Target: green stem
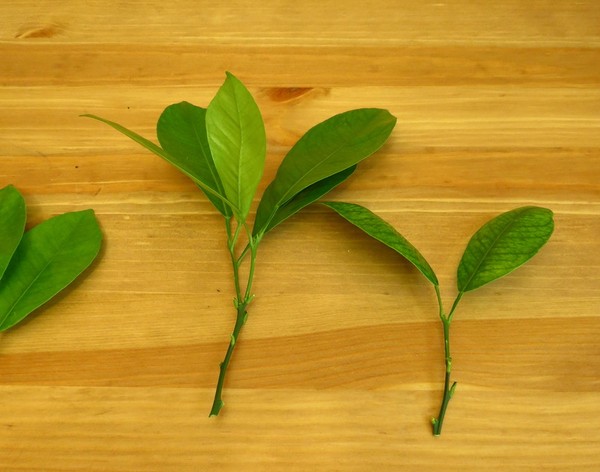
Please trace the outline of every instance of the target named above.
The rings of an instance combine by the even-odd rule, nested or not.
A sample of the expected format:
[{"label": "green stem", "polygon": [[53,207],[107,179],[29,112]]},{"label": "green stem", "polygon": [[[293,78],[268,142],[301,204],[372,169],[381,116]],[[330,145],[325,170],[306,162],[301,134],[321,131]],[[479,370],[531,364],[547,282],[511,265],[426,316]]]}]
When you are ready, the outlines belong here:
[{"label": "green stem", "polygon": [[[235,231],[232,231],[231,220],[229,217],[226,221],[226,227],[228,240],[227,243],[230,254],[234,278],[234,282],[236,295],[234,302],[237,312],[236,320],[224,360],[220,363],[219,370],[219,376],[212,407],[209,416],[217,416],[224,405],[222,398],[222,393],[226,375],[238,338],[247,318],[247,307],[252,300],[253,296],[251,290],[254,273],[255,262],[258,240],[252,240],[251,234],[245,224],[238,223]],[[239,271],[243,261],[248,252],[250,249],[250,264],[247,284],[243,295],[240,282]],[[248,244],[238,257],[235,250],[242,226],[244,227],[248,236],[249,240]]]},{"label": "green stem", "polygon": [[452,306],[450,313],[446,316],[444,313],[439,289],[436,285],[436,293],[440,310],[439,315],[443,326],[445,361],[445,372],[444,391],[439,413],[437,418],[432,419],[433,436],[438,436],[441,434],[443,423],[448,405],[454,393],[457,383],[455,382],[451,383],[451,377],[452,359],[450,349],[450,327],[453,314],[459,302],[462,297],[463,293],[459,293]]},{"label": "green stem", "polygon": [[440,436],[445,415],[449,402],[453,395],[456,385],[456,381],[450,385],[451,379],[451,375],[452,359],[450,353],[450,344],[449,340],[450,328],[450,322],[449,318],[443,317],[442,321],[444,333],[445,357],[445,372],[444,393],[438,417],[432,420],[433,430],[433,434],[436,436]]},{"label": "green stem", "polygon": [[242,328],[246,321],[247,315],[246,307],[248,303],[245,303],[238,306],[236,322],[231,336],[229,345],[224,359],[221,363],[219,369],[220,371],[214,398],[212,407],[209,416],[217,416],[224,405],[222,398],[222,392],[227,370],[238,338]]}]

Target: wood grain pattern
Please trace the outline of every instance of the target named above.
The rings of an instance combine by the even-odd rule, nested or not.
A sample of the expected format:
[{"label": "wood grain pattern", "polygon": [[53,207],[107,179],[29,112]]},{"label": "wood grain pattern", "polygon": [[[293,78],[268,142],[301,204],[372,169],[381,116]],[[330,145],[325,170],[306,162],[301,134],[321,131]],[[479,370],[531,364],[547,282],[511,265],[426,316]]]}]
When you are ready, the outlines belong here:
[{"label": "wood grain pattern", "polygon": [[[92,207],[98,214],[106,240],[100,258],[74,286],[14,330],[0,334],[0,471],[351,471],[492,470],[596,471],[600,469],[600,100],[600,7],[596,1],[415,2],[406,0],[341,3],[333,0],[196,2],[36,1],[14,0],[0,6],[0,187],[13,182],[27,198],[29,227],[57,213]],[[207,419],[217,375],[233,323],[231,279],[220,218],[186,177],[113,131],[78,115],[95,112],[153,138],[156,119],[164,107],[181,99],[206,106],[229,69],[249,86],[265,118],[269,154],[260,196],[287,150],[310,126],[338,112],[367,105],[388,108],[399,120],[390,141],[331,197],[361,203],[387,219],[421,249],[439,275],[444,299],[453,299],[456,266],[469,236],[491,216],[522,204],[538,204],[554,209],[557,228],[548,246],[516,273],[464,298],[453,325],[453,368],[458,385],[441,438],[432,438],[428,419],[438,412],[443,376],[442,341],[433,292],[414,269],[319,206],[310,207],[269,235],[261,246],[254,289],[256,294],[229,373],[222,417]]]}]

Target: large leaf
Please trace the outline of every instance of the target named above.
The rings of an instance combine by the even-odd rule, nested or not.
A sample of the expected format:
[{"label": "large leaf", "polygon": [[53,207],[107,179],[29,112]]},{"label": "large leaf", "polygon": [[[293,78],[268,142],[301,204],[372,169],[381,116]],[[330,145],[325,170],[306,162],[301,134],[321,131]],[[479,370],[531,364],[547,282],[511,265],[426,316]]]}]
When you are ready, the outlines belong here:
[{"label": "large leaf", "polygon": [[25,233],[10,263],[0,284],[0,332],[13,326],[50,299],[73,281],[96,257],[100,249],[102,236],[101,232],[92,210],[68,213],[53,217]]},{"label": "large leaf", "polygon": [[437,277],[430,265],[416,248],[387,222],[366,208],[356,204],[337,202],[324,202],[322,203],[332,209],[345,219],[360,229],[373,238],[399,253],[415,266],[430,282],[436,286],[439,284]]},{"label": "large leaf", "polygon": [[349,168],[315,183],[301,191],[277,210],[274,216],[270,221],[263,234],[265,234],[279,224],[285,220],[320,198],[347,179],[356,169],[356,165]]},{"label": "large leaf", "polygon": [[[206,110],[186,102],[171,105],[164,110],[157,123],[157,136],[162,149],[168,153],[181,167],[189,169],[190,173],[218,194],[224,196],[225,192],[213,160],[208,143],[205,120]],[[231,209],[218,197],[203,190],[206,195],[220,213],[226,216],[231,216]]]},{"label": "large leaf", "polygon": [[358,109],[336,115],[310,129],[292,148],[281,163],[275,178],[265,191],[258,208],[253,233],[257,234],[265,231],[278,209],[304,189],[322,180],[340,172],[358,163],[379,149],[387,140],[397,120],[388,111],[380,109]]},{"label": "large leaf", "polygon": [[511,272],[526,262],[537,253],[550,237],[554,227],[552,211],[544,208],[529,206],[515,209],[502,214],[485,224],[473,235],[466,248],[458,267],[457,282],[459,292],[466,292],[478,288]]},{"label": "large leaf", "polygon": [[208,140],[215,165],[223,185],[227,198],[234,203],[236,216],[240,221],[244,221],[248,213],[258,185],[263,173],[266,154],[266,136],[263,120],[257,105],[249,92],[241,82],[228,72],[225,81],[209,105],[206,114],[206,125]]},{"label": "large leaf", "polygon": [[193,163],[187,159],[182,160],[173,156],[151,141],[117,123],[92,114],[85,114],[80,116],[94,119],[104,123],[110,126],[165,160],[170,163],[194,181],[205,193],[223,201],[225,205],[227,205],[233,209],[233,204],[227,200],[225,196],[218,193],[218,191],[204,183],[202,179],[204,175],[198,172],[197,163]]},{"label": "large leaf", "polygon": [[26,209],[25,202],[22,196],[14,186],[10,185],[0,189],[0,279],[2,279],[4,273],[23,235],[26,221]]}]

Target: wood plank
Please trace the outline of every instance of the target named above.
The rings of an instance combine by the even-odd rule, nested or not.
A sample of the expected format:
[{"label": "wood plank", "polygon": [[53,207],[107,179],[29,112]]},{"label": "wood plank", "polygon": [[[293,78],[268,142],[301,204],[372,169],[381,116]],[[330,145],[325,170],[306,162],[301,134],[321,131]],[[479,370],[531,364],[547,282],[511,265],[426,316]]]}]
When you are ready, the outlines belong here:
[{"label": "wood plank", "polygon": [[[77,283],[15,329],[0,334],[0,470],[8,472],[118,471],[419,471],[438,468],[466,471],[597,471],[600,467],[600,349],[600,33],[600,8],[597,1],[383,1],[341,3],[333,0],[197,2],[16,0],[0,5],[0,187],[12,182],[26,196],[29,228],[57,213],[94,207],[106,239],[100,258]],[[253,209],[286,152],[307,129],[334,114],[358,107],[384,107],[398,117],[397,127],[386,145],[328,198],[364,204],[390,222],[423,252],[439,276],[445,305],[455,298],[455,269],[470,235],[494,214],[522,205],[537,204],[554,210],[556,229],[551,241],[530,263],[490,286],[464,296],[452,326],[453,375],[459,383],[440,438],[432,438],[429,420],[439,408],[444,372],[442,334],[433,290],[414,268],[319,205],[310,207],[279,227],[261,243],[248,322],[239,338],[224,394],[226,406],[219,418],[207,418],[217,376],[234,320],[232,280],[221,218],[189,179],[108,127],[78,115],[95,112],[154,139],[156,118],[167,105],[184,100],[206,107],[229,69],[247,84],[264,114],[269,156]]]}]

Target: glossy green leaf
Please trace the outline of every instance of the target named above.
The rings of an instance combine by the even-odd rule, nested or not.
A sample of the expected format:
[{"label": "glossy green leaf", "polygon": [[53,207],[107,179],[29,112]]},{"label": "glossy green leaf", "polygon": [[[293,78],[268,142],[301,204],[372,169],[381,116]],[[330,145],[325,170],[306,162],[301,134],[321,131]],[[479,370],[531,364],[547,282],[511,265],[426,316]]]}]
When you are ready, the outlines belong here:
[{"label": "glossy green leaf", "polygon": [[223,201],[223,202],[234,210],[234,205],[226,199],[226,197],[218,193],[219,192],[202,181],[204,174],[198,171],[198,164],[187,159],[180,159],[173,156],[151,141],[117,123],[92,114],[85,114],[80,116],[94,119],[104,123],[110,126],[144,147],[148,150],[167,161],[193,180],[205,193]]},{"label": "glossy green leaf", "polygon": [[430,282],[436,286],[439,284],[437,277],[430,265],[417,249],[387,222],[366,208],[356,204],[345,203],[341,202],[324,202],[322,203],[332,209],[345,219],[357,227],[376,240],[382,243],[400,254],[415,266]]},{"label": "glossy green leaf", "polygon": [[49,219],[25,233],[10,263],[0,284],[0,331],[8,329],[18,323],[34,310],[49,300],[73,281],[96,257],[100,249],[102,236],[92,209],[78,212],[66,213]]},{"label": "glossy green leaf", "polygon": [[[179,166],[188,169],[195,178],[203,183],[217,194],[224,196],[225,192],[213,160],[208,142],[205,120],[206,109],[191,104],[187,102],[181,102],[167,107],[160,116],[157,125],[157,136],[162,149],[168,153],[177,162]],[[213,193],[203,191],[219,212],[225,216],[231,216],[231,209],[223,202],[222,198],[216,197]]]},{"label": "glossy green leaf", "polygon": [[542,246],[548,241],[554,229],[553,214],[551,210],[538,207],[529,206],[515,209],[502,214],[487,223],[478,230],[470,240],[459,264],[457,276],[457,283],[459,292],[465,292],[476,289],[511,272],[526,262],[537,253]]},{"label": "glossy green leaf", "polygon": [[355,165],[349,168],[315,183],[300,192],[282,206],[278,208],[274,216],[270,221],[263,234],[265,234],[276,226],[284,221],[310,204],[314,202],[329,192],[348,178],[355,170],[357,166]]},{"label": "glossy green leaf", "polygon": [[231,74],[227,73],[226,80],[209,105],[206,114],[206,127],[208,139],[215,166],[222,182],[227,199],[234,203],[236,216],[241,221],[245,220],[248,213],[258,185],[263,173],[266,154],[266,137],[264,125],[259,109],[252,96],[243,84]]},{"label": "glossy green leaf", "polygon": [[14,186],[10,185],[0,189],[0,279],[2,279],[4,273],[23,235],[26,221],[26,209],[25,202],[22,196]]},{"label": "glossy green leaf", "polygon": [[320,181],[338,173],[358,163],[378,150],[388,138],[397,120],[388,111],[380,109],[357,109],[336,115],[313,127],[296,143],[283,160],[274,179],[265,191],[258,208],[253,233],[257,234],[265,231],[279,209],[304,189]]}]

